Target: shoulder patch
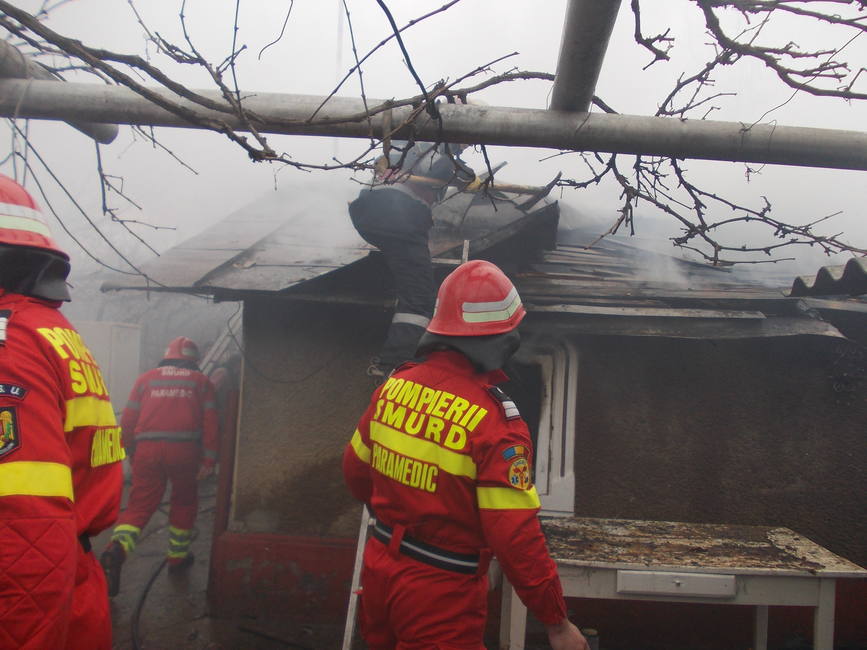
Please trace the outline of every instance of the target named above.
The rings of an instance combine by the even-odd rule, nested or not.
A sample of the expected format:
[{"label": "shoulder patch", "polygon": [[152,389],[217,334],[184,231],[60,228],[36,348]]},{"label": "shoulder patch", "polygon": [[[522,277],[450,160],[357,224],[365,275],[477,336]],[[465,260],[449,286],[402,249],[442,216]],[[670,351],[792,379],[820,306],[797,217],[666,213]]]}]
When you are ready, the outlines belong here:
[{"label": "shoulder patch", "polygon": [[16,407],[0,407],[0,457],[10,453],[20,447],[21,441],[20,433],[18,426]]},{"label": "shoulder patch", "polygon": [[507,461],[513,458],[518,457],[524,457],[528,455],[528,449],[523,445],[513,445],[504,450],[502,453],[503,458]]},{"label": "shoulder patch", "polygon": [[514,487],[521,490],[528,490],[531,484],[531,475],[528,461],[524,458],[518,458],[511,463],[508,472],[508,482]]},{"label": "shoulder patch", "polygon": [[0,382],[0,397],[9,397],[17,399],[23,399],[27,393],[27,389],[21,386],[14,384]]},{"label": "shoulder patch", "polygon": [[506,420],[516,419],[521,417],[517,407],[514,402],[503,390],[496,386],[488,386],[488,391],[497,401],[501,405]]}]

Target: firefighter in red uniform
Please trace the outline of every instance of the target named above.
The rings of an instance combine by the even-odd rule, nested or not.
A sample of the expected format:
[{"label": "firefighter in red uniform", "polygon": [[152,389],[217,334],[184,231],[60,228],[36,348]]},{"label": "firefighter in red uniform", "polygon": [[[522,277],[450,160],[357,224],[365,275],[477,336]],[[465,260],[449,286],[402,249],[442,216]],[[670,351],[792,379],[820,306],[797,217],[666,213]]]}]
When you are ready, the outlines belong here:
[{"label": "firefighter in red uniform", "polygon": [[132,488],[126,509],[122,512],[109,543],[101,558],[108,582],[109,595],[114,596],[119,592],[121,567],[127,555],[135,549],[140,533],[160,504],[168,480],[172,485],[169,518],[169,547],[167,553],[168,569],[173,572],[188,566],[194,561],[190,549],[198,504],[197,482],[212,473],[216,460],[218,423],[213,384],[198,368],[199,351],[194,341],[179,336],[170,343],[160,364],[137,379],[121,418],[124,445],[132,459]]},{"label": "firefighter in red uniform", "polygon": [[124,450],[107,389],[96,362],[76,331],[57,308],[69,298],[65,281],[70,269],[68,256],[55,245],[32,197],[13,180],[0,174],[0,429],[0,648],[108,650],[111,646],[111,621],[103,572],[90,550],[90,537],[111,526],[117,517],[120,504]]},{"label": "firefighter in red uniform", "polygon": [[532,454],[529,432],[512,401],[496,385],[507,379],[501,368],[520,344],[516,327],[526,313],[514,286],[494,264],[477,260],[461,265],[445,279],[439,290],[436,310],[418,348],[425,361],[401,365],[374,393],[343,456],[343,472],[352,494],[370,508],[375,520],[364,554],[360,618],[362,634],[371,650],[428,648],[482,650],[487,600],[487,565],[494,555],[525,605],[546,627],[551,645],[557,650],[587,650],[586,640],[568,619],[560,582],[538,521],[539,499],[530,477]]}]

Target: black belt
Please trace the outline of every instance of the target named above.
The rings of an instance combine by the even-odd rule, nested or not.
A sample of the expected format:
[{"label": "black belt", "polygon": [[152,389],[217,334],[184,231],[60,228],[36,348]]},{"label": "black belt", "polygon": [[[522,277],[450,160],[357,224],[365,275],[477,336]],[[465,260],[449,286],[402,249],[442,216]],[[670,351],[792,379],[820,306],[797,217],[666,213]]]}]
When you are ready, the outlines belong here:
[{"label": "black belt", "polygon": [[[399,549],[401,553],[421,562],[438,568],[464,574],[477,574],[479,567],[479,555],[463,554],[450,551],[404,536],[401,541]],[[392,528],[376,520],[372,530],[372,535],[387,546],[390,542],[393,534]]]},{"label": "black belt", "polygon": [[78,538],[79,541],[85,553],[91,552],[92,548],[90,539],[88,535],[83,533]]}]

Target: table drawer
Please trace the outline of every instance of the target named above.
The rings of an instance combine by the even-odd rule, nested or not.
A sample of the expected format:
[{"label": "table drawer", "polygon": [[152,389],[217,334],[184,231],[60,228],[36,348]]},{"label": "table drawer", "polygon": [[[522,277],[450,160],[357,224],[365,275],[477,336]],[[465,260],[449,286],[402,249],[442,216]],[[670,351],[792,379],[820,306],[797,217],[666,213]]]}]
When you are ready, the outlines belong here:
[{"label": "table drawer", "polygon": [[733,598],[736,594],[736,579],[735,575],[715,574],[617,570],[617,592],[625,594],[637,594],[721,598]]}]

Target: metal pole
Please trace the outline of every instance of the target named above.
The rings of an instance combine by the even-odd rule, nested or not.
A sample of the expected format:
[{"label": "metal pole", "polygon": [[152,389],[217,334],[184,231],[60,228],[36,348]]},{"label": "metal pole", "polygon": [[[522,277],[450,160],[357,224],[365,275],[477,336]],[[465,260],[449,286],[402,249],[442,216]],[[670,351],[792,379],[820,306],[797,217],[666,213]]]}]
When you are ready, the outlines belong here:
[{"label": "metal pole", "polygon": [[621,0],[570,0],[568,4],[550,107],[554,110],[585,112],[589,109],[608,44],[616,19]]},{"label": "metal pole", "polygon": [[[867,170],[867,132],[766,125],[747,126],[741,123],[608,114],[570,113],[538,109],[446,104],[440,107],[443,127],[426,117],[414,122],[412,135],[416,140],[589,151],[862,170]],[[192,128],[207,128],[189,122],[139,96],[127,87],[40,81],[0,80],[0,117],[20,117]],[[385,116],[381,113],[364,120],[364,105],[360,99],[333,97],[311,122],[309,117],[325,98],[317,96],[245,92],[244,106],[255,114],[257,129],[263,133],[367,138],[381,136]],[[244,131],[242,122],[229,113],[206,110],[163,89],[151,89],[205,119]],[[410,117],[410,107],[392,108],[392,123],[398,125]],[[222,104],[218,91],[194,91]],[[394,137],[410,137],[409,129],[402,129]],[[381,100],[368,99],[367,105],[376,106]]]},{"label": "metal pole", "polygon": [[[7,42],[0,40],[0,78],[33,79],[56,81],[63,81],[41,65],[25,56],[16,48]],[[69,124],[81,132],[102,144],[109,144],[115,139],[118,133],[118,127],[114,124],[87,123],[70,121]]]}]

